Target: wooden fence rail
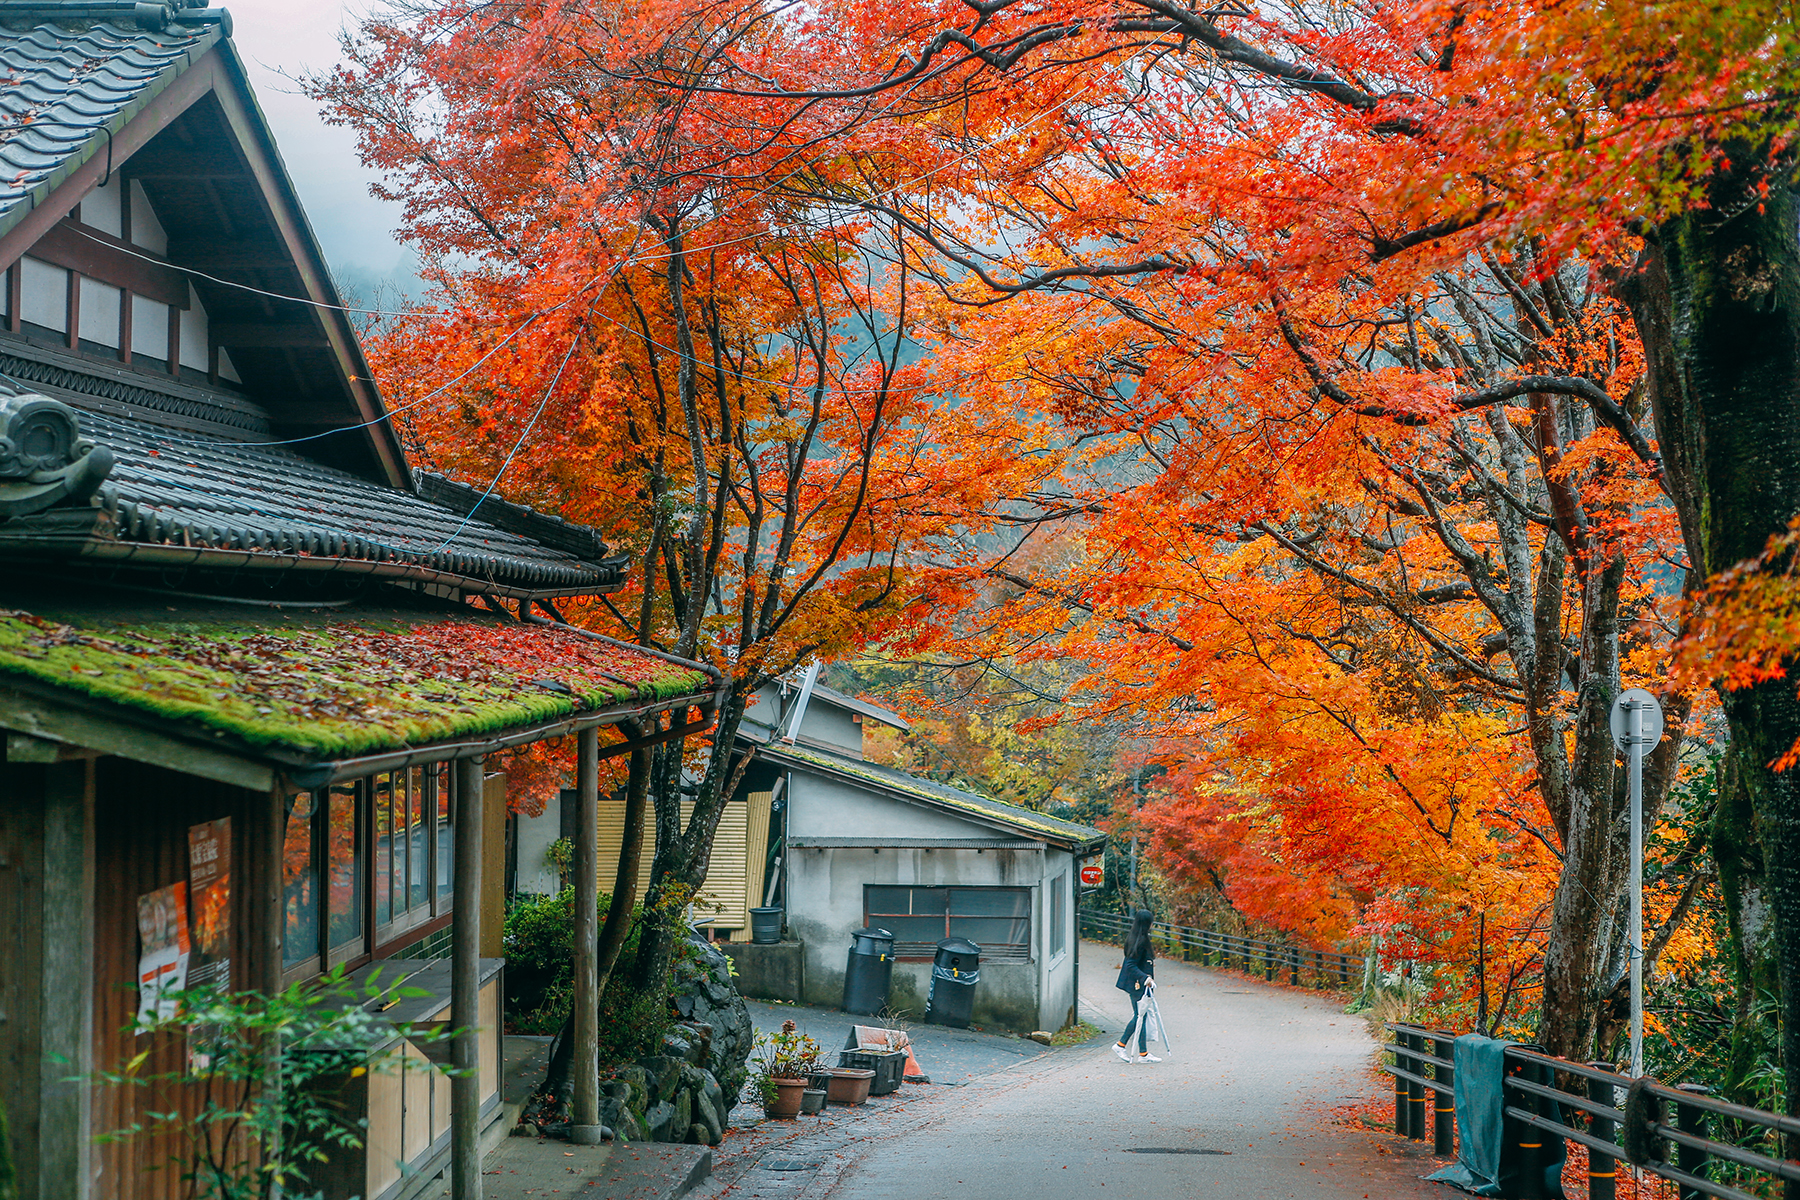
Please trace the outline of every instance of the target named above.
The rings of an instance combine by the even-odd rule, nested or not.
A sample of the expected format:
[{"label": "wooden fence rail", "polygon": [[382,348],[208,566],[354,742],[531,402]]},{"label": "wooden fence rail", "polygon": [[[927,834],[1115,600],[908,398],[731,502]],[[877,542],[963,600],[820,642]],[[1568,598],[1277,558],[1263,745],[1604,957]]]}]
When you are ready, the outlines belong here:
[{"label": "wooden fence rail", "polygon": [[[1202,928],[1153,921],[1152,933],[1163,954],[1209,965],[1241,969],[1247,973],[1260,973],[1271,982],[1284,973],[1291,985],[1333,989],[1351,986],[1361,980],[1362,958],[1333,951],[1310,950],[1291,944],[1273,943]],[[1080,933],[1097,940],[1121,942],[1131,921],[1122,915],[1084,910],[1079,911]]]}]

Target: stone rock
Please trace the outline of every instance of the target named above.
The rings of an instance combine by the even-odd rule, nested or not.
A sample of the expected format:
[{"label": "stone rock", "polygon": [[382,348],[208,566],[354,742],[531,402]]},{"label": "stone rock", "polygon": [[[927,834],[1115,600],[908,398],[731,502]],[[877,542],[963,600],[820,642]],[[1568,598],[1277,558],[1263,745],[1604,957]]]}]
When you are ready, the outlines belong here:
[{"label": "stone rock", "polygon": [[699,1100],[697,1107],[698,1119],[704,1121],[708,1120],[707,1114],[711,1115],[712,1126],[722,1130],[729,1122],[729,1107],[726,1103],[722,1090],[714,1077],[709,1073],[704,1073],[704,1082],[698,1094]]},{"label": "stone rock", "polygon": [[643,1124],[647,1140],[654,1141],[668,1141],[676,1111],[674,1105],[665,1100],[656,1104],[647,1111]]},{"label": "stone rock", "polygon": [[692,939],[695,960],[679,963],[671,995],[678,1013],[694,1026],[711,1026],[711,1039],[702,1039],[702,1057],[695,1062],[714,1076],[727,1101],[726,1110],[736,1103],[748,1075],[746,1063],[754,1043],[754,1030],[747,1007],[731,981],[730,960],[712,944],[698,937]]},{"label": "stone rock", "polygon": [[723,1138],[715,1136],[709,1128],[704,1124],[697,1122],[690,1126],[688,1136],[686,1140],[689,1144],[708,1145],[717,1145]]},{"label": "stone rock", "polygon": [[1031,1040],[1042,1045],[1051,1045],[1054,1036],[1049,1032],[1040,1030],[1031,1032],[1026,1036]]},{"label": "stone rock", "polygon": [[693,1124],[695,1116],[695,1093],[684,1090],[677,1094],[673,1102],[674,1114],[670,1120],[666,1137],[657,1139],[670,1141],[685,1140],[689,1127]]},{"label": "stone rock", "polygon": [[675,1058],[685,1062],[697,1061],[698,1046],[685,1035],[685,1031],[679,1027],[664,1035],[662,1042],[662,1056]]},{"label": "stone rock", "polygon": [[647,1073],[647,1086],[652,1102],[671,1100],[680,1077],[680,1070],[686,1064],[683,1058],[666,1055],[658,1055],[640,1059],[638,1065]]}]

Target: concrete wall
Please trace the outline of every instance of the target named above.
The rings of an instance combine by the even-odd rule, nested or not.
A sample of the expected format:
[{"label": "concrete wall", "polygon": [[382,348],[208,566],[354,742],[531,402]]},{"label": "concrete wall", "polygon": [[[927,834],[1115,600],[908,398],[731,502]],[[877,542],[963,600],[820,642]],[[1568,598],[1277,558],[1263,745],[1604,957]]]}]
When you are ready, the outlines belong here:
[{"label": "concrete wall", "polygon": [[922,805],[910,804],[854,786],[796,771],[789,774],[787,835],[791,840],[812,837],[897,837],[927,839],[991,839],[1007,837],[1004,833]]},{"label": "concrete wall", "polygon": [[[516,860],[515,891],[520,894],[553,895],[560,891],[560,878],[557,871],[546,859],[546,850],[561,837],[562,821],[560,794],[552,794],[547,801],[544,812],[538,816],[519,815],[516,824]],[[602,875],[608,875],[608,864],[602,864]]]},{"label": "concrete wall", "polygon": [[[1043,1028],[1046,1003],[1053,1007],[1058,997],[1041,993],[1045,979],[1042,882],[1046,853],[1038,850],[795,848],[789,852],[788,927],[805,948],[804,990],[809,1003],[840,1006],[850,933],[864,926],[863,887],[867,884],[911,884],[925,886],[1020,886],[1033,888],[1033,956],[1025,963],[982,963],[974,1010],[974,1024],[1020,1031]],[[914,1018],[923,1018],[931,964],[924,962],[898,962],[891,997],[894,1007],[907,1009]],[[1051,984],[1068,975],[1066,955]]]},{"label": "concrete wall", "polygon": [[748,998],[799,1003],[805,1000],[804,976],[805,948],[793,940],[771,944],[740,942],[721,943],[718,947],[731,961],[736,973],[733,982],[740,994]]}]

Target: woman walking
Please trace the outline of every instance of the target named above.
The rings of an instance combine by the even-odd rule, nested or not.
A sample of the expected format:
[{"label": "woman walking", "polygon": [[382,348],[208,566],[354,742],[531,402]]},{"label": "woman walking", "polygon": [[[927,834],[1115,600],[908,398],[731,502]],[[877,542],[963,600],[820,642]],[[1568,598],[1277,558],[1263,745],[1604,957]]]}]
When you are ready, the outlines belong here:
[{"label": "woman walking", "polygon": [[[1148,1022],[1140,1005],[1148,989],[1153,988],[1153,947],[1151,937],[1152,913],[1140,908],[1134,912],[1131,926],[1124,943],[1124,960],[1115,986],[1129,995],[1133,1006],[1133,1016],[1113,1050],[1122,1061],[1145,1063],[1161,1062],[1160,1058],[1149,1053],[1147,1047]],[[1137,1048],[1134,1055],[1127,1046],[1135,1029],[1137,1033]]]}]

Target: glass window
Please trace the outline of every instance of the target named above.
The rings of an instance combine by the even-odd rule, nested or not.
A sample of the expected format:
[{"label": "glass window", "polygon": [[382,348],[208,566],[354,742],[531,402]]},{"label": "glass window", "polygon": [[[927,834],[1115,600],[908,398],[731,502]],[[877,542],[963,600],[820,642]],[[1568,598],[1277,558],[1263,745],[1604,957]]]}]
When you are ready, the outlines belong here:
[{"label": "glass window", "polygon": [[429,810],[426,806],[425,788],[427,773],[424,768],[415,767],[406,773],[406,807],[408,826],[408,860],[410,865],[407,904],[409,909],[427,905],[430,899],[429,861],[432,841]]},{"label": "glass window", "polygon": [[1065,873],[1057,876],[1050,885],[1049,900],[1049,951],[1052,956],[1064,953],[1067,945],[1067,933],[1065,928],[1068,917],[1067,893],[1069,885],[1069,875]]},{"label": "glass window", "polygon": [[377,925],[386,925],[392,919],[393,837],[389,789],[385,787],[386,776],[379,776],[371,781],[375,852],[373,895],[374,920]]},{"label": "glass window", "polygon": [[437,848],[436,865],[436,888],[438,899],[437,911],[441,913],[448,912],[453,889],[454,834],[451,800],[450,769],[447,764],[437,764],[427,769],[432,778],[435,799]]},{"label": "glass window", "polygon": [[983,961],[1024,961],[1030,957],[1030,889],[994,887],[973,888],[865,886],[865,916],[867,924],[887,929],[895,935],[895,954],[901,957],[931,956],[938,941],[951,936],[967,938],[982,948]]},{"label": "glass window", "polygon": [[357,802],[357,788],[352,784],[339,784],[329,790],[326,820],[326,852],[328,871],[329,948],[335,950],[357,943],[363,934],[364,857]]},{"label": "glass window", "polygon": [[318,956],[320,927],[318,871],[314,831],[315,802],[311,792],[301,792],[294,797],[289,807],[284,835],[283,874],[284,903],[283,956],[284,967],[294,966]]}]

